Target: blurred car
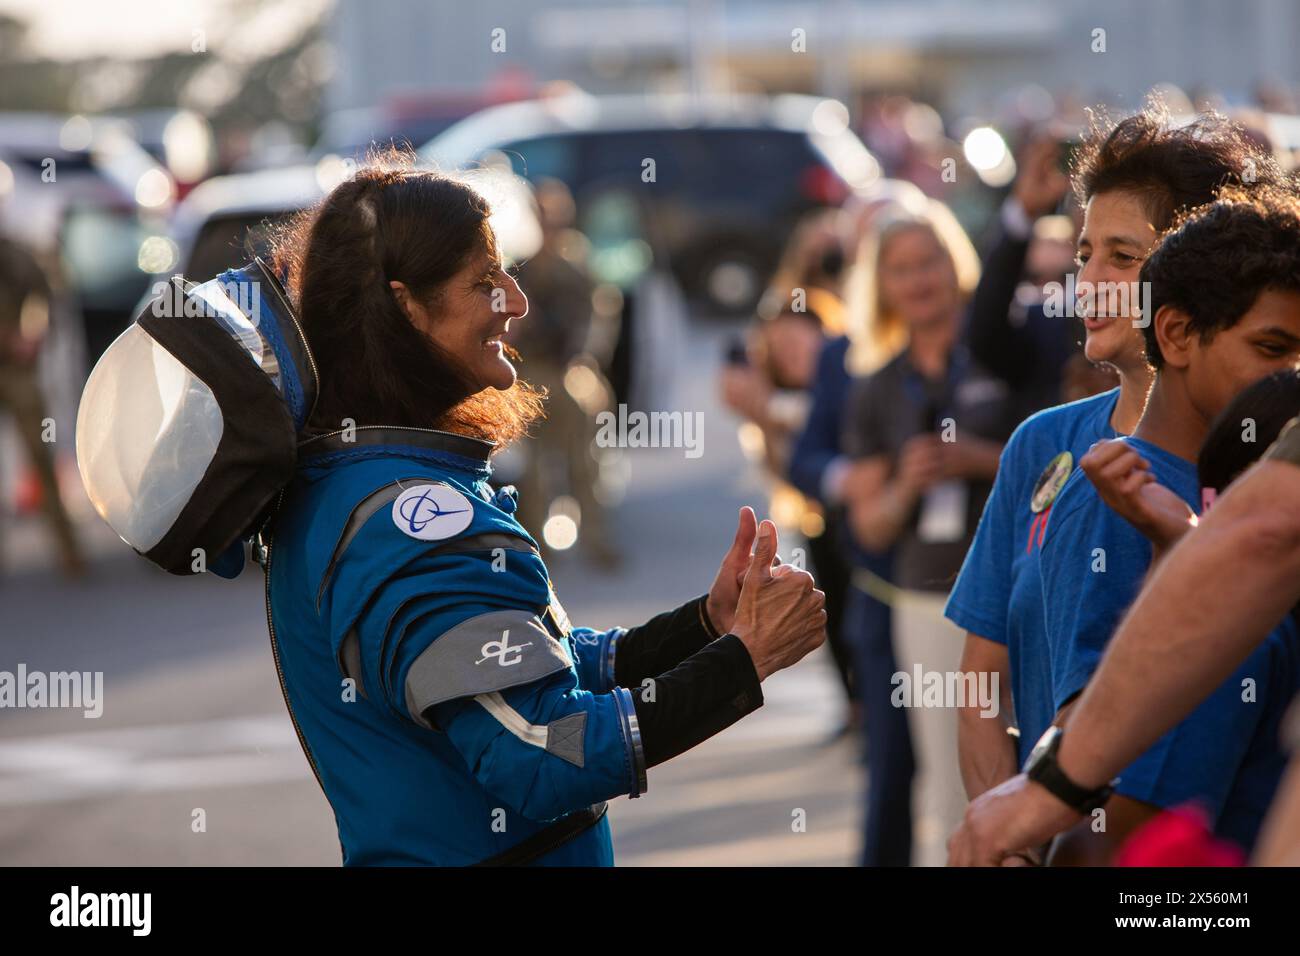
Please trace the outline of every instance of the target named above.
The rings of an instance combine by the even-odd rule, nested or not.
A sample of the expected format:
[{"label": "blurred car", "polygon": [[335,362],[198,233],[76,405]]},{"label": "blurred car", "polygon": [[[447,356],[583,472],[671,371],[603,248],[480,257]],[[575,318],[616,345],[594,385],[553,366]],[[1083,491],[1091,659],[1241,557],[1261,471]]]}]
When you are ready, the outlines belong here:
[{"label": "blurred car", "polygon": [[[159,284],[177,273],[199,283],[247,262],[254,256],[267,254],[270,227],[314,204],[350,173],[351,161],[328,155],[315,164],[291,166],[213,177],[196,186],[176,208],[171,225],[167,251],[159,257],[145,302]],[[492,187],[493,223],[504,250],[521,249],[516,255],[526,258],[538,227],[520,220],[530,215],[530,189],[519,177],[503,176],[476,185]],[[506,213],[511,222],[501,221]]]},{"label": "blurred car", "polygon": [[521,98],[524,94],[518,90],[497,90],[479,94],[423,93],[389,94],[376,106],[336,110],[323,116],[320,135],[310,154],[314,160],[331,154],[360,160],[370,146],[403,145],[414,148],[432,139],[459,121],[486,107]]},{"label": "blurred car", "polygon": [[[850,194],[867,190],[880,176],[880,166],[848,126],[848,111],[839,102],[809,96],[657,97],[568,95],[489,107],[453,126],[421,148],[421,156],[442,168],[461,168],[507,160],[516,173],[533,181],[544,177],[562,180],[573,193],[578,211],[577,226],[597,247],[610,219],[639,221],[627,229],[644,235],[651,249],[691,297],[711,311],[730,315],[753,309],[796,222],[812,208],[840,205]],[[627,287],[627,276],[602,273],[600,258],[593,262],[599,278]],[[610,256],[613,270],[624,268],[626,257]]]},{"label": "blurred car", "polygon": [[177,207],[172,223],[170,239],[173,245],[169,262],[155,272],[153,285],[178,273],[199,283],[247,262],[254,256],[265,254],[268,227],[315,203],[325,193],[319,166],[299,165],[275,169],[213,177],[197,185]]},{"label": "blurred car", "polygon": [[196,185],[210,175],[215,161],[216,146],[212,129],[206,118],[194,110],[175,108],[155,108],[130,110],[117,115],[129,128],[133,139],[158,162],[169,170],[176,182],[178,200],[182,198]]}]

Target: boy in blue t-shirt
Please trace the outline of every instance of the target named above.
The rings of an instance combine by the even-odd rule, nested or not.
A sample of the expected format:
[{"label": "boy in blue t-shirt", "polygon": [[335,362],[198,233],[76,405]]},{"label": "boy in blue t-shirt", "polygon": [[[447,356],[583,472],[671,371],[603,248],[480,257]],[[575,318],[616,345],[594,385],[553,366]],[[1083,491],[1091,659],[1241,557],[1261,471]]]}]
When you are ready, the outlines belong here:
[{"label": "boy in blue t-shirt", "polygon": [[[1017,765],[1023,764],[1033,744],[1055,717],[1050,662],[1045,654],[1024,652],[1025,647],[1041,648],[1044,624],[1039,569],[1042,535],[1053,504],[1050,498],[1095,441],[1117,437],[1111,421],[1120,389],[1113,389],[1102,394],[1037,412],[1018,427],[1002,452],[997,479],[978,528],[944,612],[949,619],[969,632],[1006,646],[1015,720],[1018,728]],[[989,574],[993,569],[1008,569],[1008,574]]]},{"label": "boy in blue t-shirt", "polygon": [[[1194,461],[1211,421],[1244,388],[1271,373],[1294,365],[1300,356],[1300,268],[1281,268],[1300,265],[1300,199],[1287,191],[1227,191],[1221,199],[1190,214],[1154,251],[1141,270],[1152,320],[1144,329],[1147,353],[1157,375],[1135,435],[1098,450],[1091,466],[1097,484],[1078,471],[1068,480],[1054,503],[1040,552],[1045,644],[1034,652],[1050,660],[1053,707],[1064,709],[1087,684],[1122,616],[1139,591],[1170,520],[1194,523],[1201,496]],[[1115,794],[1106,805],[1106,829],[1097,833],[1088,819],[1060,839],[1055,862],[1104,862],[1129,832],[1162,808],[1197,799],[1210,811],[1218,832],[1250,848],[1284,765],[1275,743],[1277,721],[1296,689],[1297,633],[1288,620],[1194,712],[1121,773]],[[1142,494],[1143,511],[1123,518],[1104,501],[1097,488]]]}]

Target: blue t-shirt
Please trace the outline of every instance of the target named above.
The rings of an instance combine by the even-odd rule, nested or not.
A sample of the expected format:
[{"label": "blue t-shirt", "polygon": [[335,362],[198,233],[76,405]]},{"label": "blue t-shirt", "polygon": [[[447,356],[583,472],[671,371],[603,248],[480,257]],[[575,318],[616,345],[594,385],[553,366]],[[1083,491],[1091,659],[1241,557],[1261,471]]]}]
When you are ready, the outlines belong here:
[{"label": "blue t-shirt", "polygon": [[1025,648],[1039,649],[1045,646],[1042,594],[1039,575],[1039,556],[1046,515],[1050,514],[1051,504],[1036,514],[1031,507],[1034,489],[1041,475],[1061,452],[1069,452],[1074,465],[1095,442],[1117,436],[1109,422],[1120,391],[1116,388],[1100,395],[1040,411],[1021,423],[1003,450],[997,477],[959,576],[945,608],[945,615],[958,627],[1008,647],[1015,717],[1020,730],[1019,758],[1022,763],[1053,717],[1050,659],[1043,653],[1025,653]]},{"label": "blue t-shirt", "polygon": [[[1297,687],[1297,633],[1289,618],[1189,716],[1121,772],[1117,793],[1164,808],[1192,800],[1201,803],[1216,822],[1216,832],[1250,848],[1285,764],[1277,743],[1278,724]],[[1086,476],[1076,470],[1055,501],[1041,551],[1040,566],[1046,642],[1037,652],[1051,660],[1054,711],[1064,705],[1087,685],[1123,615],[1142,588],[1153,550],[1144,536],[1103,502]],[[1147,460],[1156,479],[1197,510],[1201,498],[1195,465],[1141,439],[1124,438]]]}]

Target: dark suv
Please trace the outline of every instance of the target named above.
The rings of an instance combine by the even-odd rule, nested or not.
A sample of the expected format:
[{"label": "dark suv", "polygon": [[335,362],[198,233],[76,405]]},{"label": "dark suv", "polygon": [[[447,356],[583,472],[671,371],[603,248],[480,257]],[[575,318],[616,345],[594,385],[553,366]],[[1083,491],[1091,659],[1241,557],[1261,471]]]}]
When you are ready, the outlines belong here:
[{"label": "dark suv", "polygon": [[810,209],[840,204],[852,190],[864,188],[879,176],[879,166],[843,121],[846,117],[838,103],[805,96],[734,97],[719,101],[697,99],[583,96],[552,101],[530,101],[489,108],[453,126],[420,151],[444,168],[472,165],[498,154],[508,157],[515,172],[533,181],[547,176],[564,182],[575,195],[579,228],[592,239],[597,271],[613,272],[603,277],[624,284],[629,256],[600,257],[601,250],[619,248],[619,240],[640,239],[660,262],[667,265],[689,296],[715,312],[736,313],[753,308],[796,221]]}]

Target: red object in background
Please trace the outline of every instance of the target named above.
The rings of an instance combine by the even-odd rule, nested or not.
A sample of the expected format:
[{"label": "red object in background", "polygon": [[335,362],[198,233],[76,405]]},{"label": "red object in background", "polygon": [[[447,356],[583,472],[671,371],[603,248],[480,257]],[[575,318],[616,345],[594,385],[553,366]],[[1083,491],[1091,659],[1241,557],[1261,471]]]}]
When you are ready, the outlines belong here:
[{"label": "red object in background", "polygon": [[1115,859],[1115,866],[1132,867],[1237,867],[1246,865],[1246,853],[1235,844],[1215,837],[1209,828],[1209,816],[1198,805],[1188,804],[1161,813],[1136,830],[1122,846]]},{"label": "red object in background", "polygon": [[851,191],[846,183],[831,169],[822,165],[815,165],[804,169],[799,179],[799,188],[802,195],[813,202],[828,206],[839,206],[847,199]]},{"label": "red object in background", "polygon": [[[40,476],[36,468],[29,464],[24,464],[15,475],[11,496],[7,503],[0,493],[0,514],[8,506],[12,508],[12,514],[19,517],[40,514],[45,506],[45,493]],[[72,489],[79,489],[81,480],[75,463],[61,455],[55,457],[55,470],[61,498],[65,504],[74,498],[77,493]]]},{"label": "red object in background", "polygon": [[35,514],[41,510],[43,503],[43,489],[38,475],[34,468],[28,467],[22,470],[15,483],[14,496],[14,510],[17,515]]}]

